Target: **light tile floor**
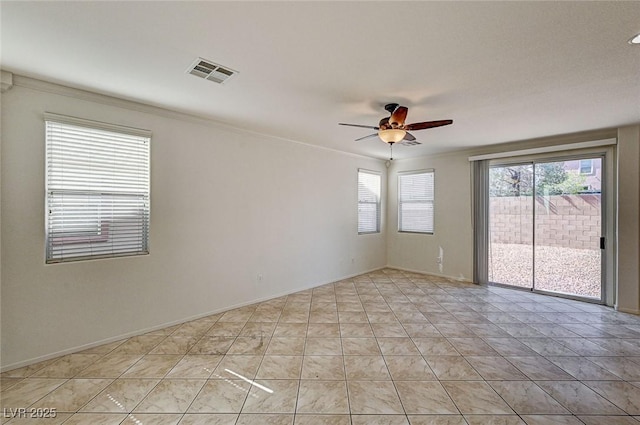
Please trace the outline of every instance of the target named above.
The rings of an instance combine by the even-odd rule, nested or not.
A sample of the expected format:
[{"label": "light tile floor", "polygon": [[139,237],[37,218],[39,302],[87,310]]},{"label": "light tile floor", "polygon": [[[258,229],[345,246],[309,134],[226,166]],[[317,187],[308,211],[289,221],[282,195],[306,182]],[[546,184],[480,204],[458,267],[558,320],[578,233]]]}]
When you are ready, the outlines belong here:
[{"label": "light tile floor", "polygon": [[[436,277],[387,269],[186,323],[1,374],[2,424],[181,425],[301,425],[548,424],[640,424],[640,317],[619,313],[606,307],[501,288],[477,286]],[[49,419],[11,418],[18,408],[26,408],[28,416],[42,414],[55,407],[58,416]]]}]

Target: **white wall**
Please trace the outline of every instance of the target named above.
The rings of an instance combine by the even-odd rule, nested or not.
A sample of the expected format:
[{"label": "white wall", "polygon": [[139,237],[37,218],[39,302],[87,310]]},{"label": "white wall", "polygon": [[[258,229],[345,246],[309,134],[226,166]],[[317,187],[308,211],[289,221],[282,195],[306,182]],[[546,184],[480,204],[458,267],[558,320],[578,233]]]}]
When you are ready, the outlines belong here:
[{"label": "white wall", "polygon": [[[471,211],[471,191],[470,166],[467,157],[463,152],[441,155],[393,161],[389,169],[387,213],[388,262],[389,266],[409,270],[443,275],[465,280],[471,280],[473,276],[473,233]],[[397,172],[434,168],[435,174],[435,204],[434,231],[433,235],[397,232],[398,215],[397,194]],[[436,261],[441,247],[443,251],[442,270]]]},{"label": "white wall", "polygon": [[[378,268],[386,265],[386,234],[357,236],[357,168],[381,171],[386,180],[384,162],[234,130],[200,120],[180,118],[175,114],[138,106],[52,85],[14,78],[14,87],[2,95],[2,269],[1,305],[2,323],[1,360],[5,369],[106,340],[301,289],[311,287]],[[45,152],[43,115],[44,111],[152,130],[150,256],[44,265],[44,170]]]}]

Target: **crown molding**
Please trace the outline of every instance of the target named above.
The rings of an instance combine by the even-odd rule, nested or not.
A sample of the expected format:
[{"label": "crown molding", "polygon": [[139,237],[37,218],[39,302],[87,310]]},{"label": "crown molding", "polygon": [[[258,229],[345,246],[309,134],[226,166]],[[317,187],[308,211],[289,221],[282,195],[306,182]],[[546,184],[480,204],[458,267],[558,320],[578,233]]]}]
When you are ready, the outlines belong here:
[{"label": "crown molding", "polygon": [[377,161],[384,164],[382,159],[375,157],[348,152],[267,134],[232,126],[216,120],[210,117],[186,113],[143,103],[98,93],[24,76],[13,74],[13,85],[38,91],[45,92],[106,105],[129,110],[161,116],[167,118],[206,126],[227,131],[234,133],[269,139],[275,141],[292,143],[352,157]]}]

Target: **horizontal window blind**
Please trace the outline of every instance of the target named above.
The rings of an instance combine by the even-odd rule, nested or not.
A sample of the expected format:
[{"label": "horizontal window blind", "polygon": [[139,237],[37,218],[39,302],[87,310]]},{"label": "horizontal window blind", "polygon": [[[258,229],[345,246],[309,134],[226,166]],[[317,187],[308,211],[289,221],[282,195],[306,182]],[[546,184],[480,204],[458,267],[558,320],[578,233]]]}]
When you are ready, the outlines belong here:
[{"label": "horizontal window blind", "polygon": [[399,231],[404,232],[433,233],[434,229],[434,171],[421,171],[419,172],[402,173],[398,175],[398,181]]},{"label": "horizontal window blind", "polygon": [[380,200],[381,178],[380,174],[364,170],[358,170],[358,233],[375,233],[380,231]]},{"label": "horizontal window blind", "polygon": [[150,212],[150,133],[145,131],[48,114],[45,116],[46,128],[46,262],[53,263],[86,259],[148,254]]}]

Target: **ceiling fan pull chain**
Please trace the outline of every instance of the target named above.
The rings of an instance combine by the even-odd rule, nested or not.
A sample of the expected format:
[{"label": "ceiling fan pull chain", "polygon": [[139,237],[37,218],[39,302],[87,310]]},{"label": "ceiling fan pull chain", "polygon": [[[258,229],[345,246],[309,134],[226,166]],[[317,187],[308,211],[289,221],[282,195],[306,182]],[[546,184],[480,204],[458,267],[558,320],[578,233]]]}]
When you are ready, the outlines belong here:
[{"label": "ceiling fan pull chain", "polygon": [[390,148],[390,161],[394,160],[393,159],[393,143],[391,143],[389,144]]}]

